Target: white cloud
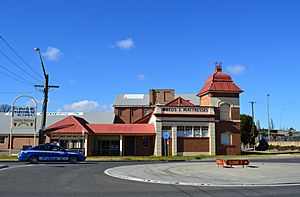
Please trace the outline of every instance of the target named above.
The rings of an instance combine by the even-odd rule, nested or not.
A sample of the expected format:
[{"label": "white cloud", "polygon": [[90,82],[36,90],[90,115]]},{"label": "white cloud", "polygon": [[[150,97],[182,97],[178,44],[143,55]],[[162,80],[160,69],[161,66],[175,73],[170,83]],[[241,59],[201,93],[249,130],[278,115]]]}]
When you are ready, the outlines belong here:
[{"label": "white cloud", "polygon": [[52,61],[56,61],[60,59],[63,55],[63,54],[60,49],[52,47],[48,47],[46,51],[46,53],[45,51],[42,55],[46,57],[48,60]]},{"label": "white cloud", "polygon": [[137,76],[138,80],[143,81],[141,80],[145,80],[146,76],[144,74],[140,74]]},{"label": "white cloud", "polygon": [[117,47],[121,49],[126,49],[128,50],[134,47],[135,45],[134,41],[130,38],[127,39],[118,41],[117,41],[112,45],[110,46],[114,48],[115,47]]},{"label": "white cloud", "polygon": [[67,105],[65,105],[63,109],[66,111],[79,112],[87,112],[104,111],[112,111],[112,105],[108,105],[104,104],[102,105],[95,101],[84,100],[82,101],[74,102],[74,103]]},{"label": "white cloud", "polygon": [[232,66],[227,66],[226,69],[231,73],[236,74],[240,74],[246,71],[246,70],[245,66],[241,65],[236,65]]},{"label": "white cloud", "polygon": [[[30,106],[35,106],[36,104],[34,100],[32,99],[31,99],[25,103],[27,104],[25,105]],[[43,99],[35,99],[37,103],[37,105],[42,105],[43,103]]]}]

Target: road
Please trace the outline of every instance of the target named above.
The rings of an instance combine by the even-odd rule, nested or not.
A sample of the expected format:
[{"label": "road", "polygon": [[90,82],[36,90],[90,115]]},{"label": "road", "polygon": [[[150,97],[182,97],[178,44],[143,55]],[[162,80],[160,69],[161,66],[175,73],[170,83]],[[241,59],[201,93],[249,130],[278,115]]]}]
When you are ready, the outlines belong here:
[{"label": "road", "polygon": [[[104,175],[104,170],[117,166],[139,164],[135,162],[87,162],[79,164],[57,163],[50,163],[35,165],[29,165],[25,163],[6,163],[1,162],[0,165],[9,165],[9,168],[0,170],[0,196],[8,197],[33,196],[53,197],[62,196],[121,196],[189,196],[248,196],[300,196],[300,186],[284,187],[200,187],[186,186],[168,185],[145,183],[136,182],[118,179]],[[283,162],[300,163],[299,159],[278,159],[274,160],[259,160],[265,162]]]}]

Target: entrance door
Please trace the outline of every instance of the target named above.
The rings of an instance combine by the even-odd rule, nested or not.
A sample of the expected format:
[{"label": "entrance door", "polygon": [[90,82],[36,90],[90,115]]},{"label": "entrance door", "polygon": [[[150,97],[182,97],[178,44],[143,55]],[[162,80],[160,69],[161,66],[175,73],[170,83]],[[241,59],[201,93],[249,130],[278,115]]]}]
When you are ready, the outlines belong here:
[{"label": "entrance door", "polygon": [[125,136],[125,140],[124,153],[125,156],[132,155],[136,155],[136,150],[135,137],[133,136]]}]

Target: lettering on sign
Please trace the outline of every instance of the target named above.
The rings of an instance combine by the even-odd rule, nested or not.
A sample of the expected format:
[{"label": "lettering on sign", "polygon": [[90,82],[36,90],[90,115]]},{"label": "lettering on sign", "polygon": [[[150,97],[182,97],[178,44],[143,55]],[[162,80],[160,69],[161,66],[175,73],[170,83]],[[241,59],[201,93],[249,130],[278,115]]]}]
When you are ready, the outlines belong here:
[{"label": "lettering on sign", "polygon": [[193,113],[198,112],[203,113],[208,113],[208,108],[200,107],[162,107],[162,111],[165,112],[174,112]]},{"label": "lettering on sign", "polygon": [[13,118],[27,117],[32,118],[36,116],[36,108],[34,107],[27,107],[13,106]]}]

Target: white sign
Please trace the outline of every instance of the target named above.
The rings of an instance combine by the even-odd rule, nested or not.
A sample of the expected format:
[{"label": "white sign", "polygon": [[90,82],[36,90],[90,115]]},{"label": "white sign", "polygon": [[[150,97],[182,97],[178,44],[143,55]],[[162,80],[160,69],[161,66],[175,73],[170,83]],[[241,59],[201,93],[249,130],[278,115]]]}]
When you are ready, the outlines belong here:
[{"label": "white sign", "polygon": [[14,128],[21,129],[29,129],[34,128],[35,124],[35,119],[33,118],[29,118],[31,119],[13,119],[12,125]]},{"label": "white sign", "polygon": [[22,129],[30,129],[35,127],[36,108],[36,107],[29,106],[25,107],[19,106],[13,106],[12,121],[12,126],[13,128]]},{"label": "white sign", "polygon": [[162,113],[208,113],[208,108],[200,107],[162,107],[161,110],[162,108]]},{"label": "white sign", "polygon": [[25,107],[17,106],[13,106],[13,118],[34,118],[36,115],[36,108],[34,107]]}]

